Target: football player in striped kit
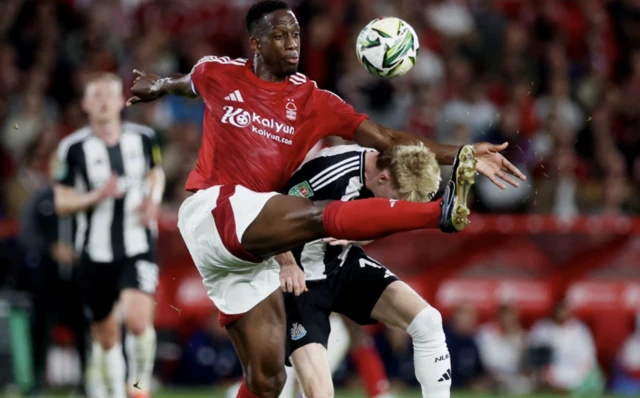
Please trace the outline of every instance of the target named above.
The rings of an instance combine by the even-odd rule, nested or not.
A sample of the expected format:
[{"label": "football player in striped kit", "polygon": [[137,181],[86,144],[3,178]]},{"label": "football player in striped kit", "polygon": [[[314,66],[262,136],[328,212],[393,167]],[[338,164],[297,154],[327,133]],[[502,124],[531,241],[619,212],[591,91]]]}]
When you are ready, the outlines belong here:
[{"label": "football player in striped kit", "polygon": [[[321,239],[306,244],[292,251],[294,258],[304,271],[308,292],[302,295],[286,294],[285,299],[287,318],[287,358],[293,365],[306,397],[334,396],[331,375],[336,369],[347,350],[328,346],[329,334],[334,324],[328,316],[333,312],[340,313],[360,325],[383,323],[406,331],[413,338],[415,372],[425,397],[449,396],[451,365],[441,321],[440,313],[383,265],[367,255],[356,242]],[[304,197],[313,201],[332,200],[346,201],[376,197],[390,199],[390,207],[396,199],[422,203],[432,201],[440,183],[440,171],[434,155],[427,147],[420,145],[397,145],[382,153],[355,145],[344,145],[325,149],[306,162],[295,172],[281,193]],[[467,172],[475,169],[475,156],[471,146],[464,146],[459,151],[454,162],[451,179],[447,184],[441,201],[430,203],[441,210],[439,226],[443,232],[459,232],[467,225],[467,195],[475,180],[475,173]],[[366,384],[369,397],[389,397],[387,388]],[[345,340],[348,335],[332,341]],[[377,385],[385,380],[378,378]],[[369,354],[369,361],[376,360]]]},{"label": "football player in striped kit", "polygon": [[[89,124],[62,140],[58,148],[57,183],[54,188],[56,212],[60,215],[75,215],[78,227],[75,238],[76,249],[80,252],[79,277],[80,289],[92,323],[93,346],[87,377],[87,390],[90,396],[122,398],[127,396],[140,397],[148,396],[155,354],[156,338],[152,322],[154,305],[153,297],[158,283],[158,268],[155,262],[155,238],[157,231],[156,221],[165,183],[164,173],[160,165],[160,150],[153,130],[144,126],[122,121],[120,114],[124,106],[121,80],[113,74],[99,74],[90,79],[86,85],[82,105],[89,118]],[[129,364],[129,378],[125,385],[125,363],[121,343],[118,303],[126,328],[125,347]]]}]

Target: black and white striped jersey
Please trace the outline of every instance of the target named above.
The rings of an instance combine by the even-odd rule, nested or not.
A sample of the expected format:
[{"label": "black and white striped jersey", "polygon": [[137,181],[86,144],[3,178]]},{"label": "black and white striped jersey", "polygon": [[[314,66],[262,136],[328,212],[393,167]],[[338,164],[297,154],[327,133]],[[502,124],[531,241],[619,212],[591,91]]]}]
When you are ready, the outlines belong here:
[{"label": "black and white striped jersey", "polygon": [[92,134],[91,127],[85,127],[76,131],[61,141],[57,151],[58,164],[56,172],[56,179],[60,184],[75,188],[78,192],[88,192],[102,187],[114,173],[118,176],[120,187],[126,194],[118,199],[105,199],[92,208],[76,214],[75,247],[95,262],[112,262],[152,251],[157,228],[148,229],[141,224],[138,210],[144,198],[147,189],[145,179],[148,173],[160,160],[160,151],[154,131],[150,128],[132,123],[123,123],[120,141],[114,146],[107,146],[104,141]]},{"label": "black and white striped jersey", "polygon": [[[321,200],[336,200],[349,201],[354,199],[374,197],[372,193],[365,187],[365,153],[374,150],[354,145],[342,145],[322,150],[314,157],[304,163],[293,175],[281,193],[296,196],[304,197],[314,201]],[[318,280],[325,279],[327,273],[340,264],[351,247],[331,246],[317,239],[291,251],[298,263],[305,270],[305,280]]]}]

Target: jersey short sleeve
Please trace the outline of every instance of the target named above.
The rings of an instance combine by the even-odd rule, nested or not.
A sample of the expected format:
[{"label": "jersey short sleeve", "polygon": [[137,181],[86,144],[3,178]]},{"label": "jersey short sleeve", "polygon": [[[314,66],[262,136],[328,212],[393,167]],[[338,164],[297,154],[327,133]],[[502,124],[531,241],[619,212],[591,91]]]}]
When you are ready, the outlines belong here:
[{"label": "jersey short sleeve", "polygon": [[218,57],[214,56],[205,56],[196,63],[192,69],[191,74],[191,87],[193,92],[200,97],[204,98],[208,95],[211,84],[211,80],[215,77],[216,68],[221,64],[217,62]]},{"label": "jersey short sleeve", "polygon": [[355,133],[362,122],[368,119],[368,115],[356,112],[354,108],[332,92],[325,90],[316,89],[314,93],[315,99],[319,110],[318,114],[320,123],[324,124],[323,129],[330,133],[326,135],[335,135],[349,141],[353,140]]},{"label": "jersey short sleeve", "polygon": [[145,156],[148,160],[149,168],[152,168],[156,166],[161,164],[162,160],[161,151],[157,136],[151,128],[147,129],[147,133],[143,135],[143,144]]},{"label": "jersey short sleeve", "polygon": [[79,163],[76,152],[77,145],[68,146],[63,143],[58,147],[54,172],[54,179],[60,184],[67,186],[73,187],[75,183],[75,176],[78,171]]}]

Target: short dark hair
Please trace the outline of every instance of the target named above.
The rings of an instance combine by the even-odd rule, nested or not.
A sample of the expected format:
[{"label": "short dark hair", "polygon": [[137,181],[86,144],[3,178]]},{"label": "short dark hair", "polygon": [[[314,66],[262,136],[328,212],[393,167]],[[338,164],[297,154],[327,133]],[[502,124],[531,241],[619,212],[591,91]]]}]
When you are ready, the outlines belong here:
[{"label": "short dark hair", "polygon": [[246,16],[246,26],[248,31],[251,36],[255,36],[261,21],[265,15],[278,10],[291,10],[291,7],[283,1],[279,0],[263,0],[254,4],[249,10]]}]

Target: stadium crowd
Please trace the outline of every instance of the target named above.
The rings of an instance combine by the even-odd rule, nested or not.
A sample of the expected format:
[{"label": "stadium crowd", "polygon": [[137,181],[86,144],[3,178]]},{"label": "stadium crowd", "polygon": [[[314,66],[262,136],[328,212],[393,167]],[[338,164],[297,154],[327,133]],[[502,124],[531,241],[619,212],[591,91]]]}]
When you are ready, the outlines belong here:
[{"label": "stadium crowd", "polygon": [[[633,0],[292,0],[302,28],[301,70],[321,87],[334,91],[376,121],[452,144],[480,141],[509,142],[508,156],[529,178],[529,182],[504,194],[484,178],[475,186],[473,211],[492,213],[541,213],[569,216],[581,214],[640,215],[640,19],[640,4]],[[34,192],[51,183],[51,159],[59,140],[86,123],[79,103],[85,79],[96,71],[111,71],[123,78],[125,91],[132,85],[134,67],[161,75],[188,71],[201,56],[211,54],[246,57],[248,41],[241,21],[252,0],[3,0],[0,9],[0,220],[17,220]],[[550,320],[541,320],[526,333],[518,320],[516,308],[506,305],[497,312],[495,321],[477,328],[472,307],[459,306],[449,321],[447,335],[454,363],[458,352],[465,376],[453,380],[461,387],[485,390],[498,386],[509,392],[528,392],[540,385],[561,391],[600,391],[605,383],[594,352],[590,331],[572,316],[568,308],[559,302]],[[167,181],[164,209],[174,212],[185,197],[184,182],[196,159],[204,104],[197,100],[170,97],[125,111],[128,119],[154,127],[160,138]],[[406,76],[392,81],[370,76],[356,59],[354,41],[360,29],[375,17],[392,14],[410,23],[418,33],[421,47],[415,68]],[[640,325],[624,346],[613,375],[624,377],[624,387],[640,391]],[[402,380],[411,357],[407,341],[388,332],[380,345],[388,347],[391,375]],[[521,365],[549,362],[543,346],[574,347],[561,340],[584,341],[579,352],[565,352],[549,376],[532,377]],[[214,326],[195,337],[204,346],[232,348],[222,333]],[[182,382],[211,381],[205,373],[183,371]],[[220,368],[230,376],[239,370],[226,356]],[[198,353],[190,346],[183,360],[198,366]],[[15,259],[6,254],[15,248],[3,245],[0,259]],[[0,270],[0,287],[6,274]]]}]

